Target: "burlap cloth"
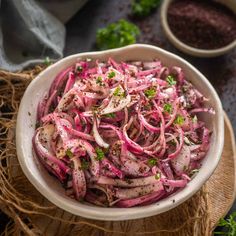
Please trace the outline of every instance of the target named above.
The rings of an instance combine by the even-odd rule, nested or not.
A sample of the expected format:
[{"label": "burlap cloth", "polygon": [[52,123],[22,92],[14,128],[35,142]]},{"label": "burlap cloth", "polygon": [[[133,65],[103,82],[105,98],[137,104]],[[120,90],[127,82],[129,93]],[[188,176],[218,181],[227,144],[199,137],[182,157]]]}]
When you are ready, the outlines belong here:
[{"label": "burlap cloth", "polygon": [[[190,199],[176,208],[160,215],[137,220],[115,222],[95,221],[72,215],[58,208],[44,198],[31,184],[22,172],[17,159],[15,143],[15,134],[16,116],[21,98],[26,88],[30,82],[45,66],[38,66],[31,70],[18,73],[11,73],[0,70],[0,156],[1,160],[0,165],[0,207],[11,219],[7,226],[3,235],[77,235],[85,236],[100,235],[142,235],[183,236],[203,236],[211,235],[214,227],[219,217],[223,215],[232,203],[234,199],[235,179],[235,171],[232,146],[232,137],[227,136],[226,144],[230,150],[226,150],[226,146],[220,163],[215,173],[207,183],[203,186],[201,190]],[[222,171],[226,166],[228,171]]]}]

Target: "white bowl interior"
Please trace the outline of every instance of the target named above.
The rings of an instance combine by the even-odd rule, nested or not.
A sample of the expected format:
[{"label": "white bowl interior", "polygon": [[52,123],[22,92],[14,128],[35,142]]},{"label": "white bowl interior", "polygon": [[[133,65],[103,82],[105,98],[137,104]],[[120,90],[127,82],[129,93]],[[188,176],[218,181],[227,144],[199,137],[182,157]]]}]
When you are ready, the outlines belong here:
[{"label": "white bowl interior", "polygon": [[[38,191],[57,206],[76,215],[99,220],[122,220],[140,218],[158,214],[174,207],[186,200],[196,192],[210,176],[213,172],[217,165],[222,151],[224,137],[223,114],[221,103],[214,89],[202,74],[187,62],[179,57],[161,49],[153,46],[137,44],[118,49],[99,52],[84,53],[73,55],[63,59],[49,67],[38,76],[32,82],[28,87],[22,99],[18,115],[16,137],[18,158],[21,166],[25,174]],[[146,61],[156,59],[160,59],[162,63],[168,66],[172,66],[177,65],[183,68],[187,79],[190,81],[210,100],[208,105],[214,108],[216,112],[215,116],[204,114],[202,118],[206,121],[207,125],[213,132],[211,140],[211,146],[200,171],[187,187],[175,194],[154,204],[147,206],[126,209],[114,208],[103,208],[78,202],[66,196],[63,188],[57,179],[48,174],[47,172],[32,153],[32,139],[35,129],[37,105],[49,88],[56,75],[62,70],[75,63],[78,58],[88,58],[105,60],[111,57],[118,61],[137,60]]]}]

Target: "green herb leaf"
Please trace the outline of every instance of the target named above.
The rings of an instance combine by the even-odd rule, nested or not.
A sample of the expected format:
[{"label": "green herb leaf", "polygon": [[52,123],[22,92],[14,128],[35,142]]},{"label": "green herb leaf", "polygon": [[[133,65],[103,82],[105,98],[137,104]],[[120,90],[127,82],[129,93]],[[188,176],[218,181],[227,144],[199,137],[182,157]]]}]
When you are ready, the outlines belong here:
[{"label": "green herb leaf", "polygon": [[76,70],[79,72],[82,72],[83,71],[83,67],[81,66],[77,66]]},{"label": "green herb leaf", "polygon": [[44,60],[44,64],[47,66],[51,65],[52,63],[49,57],[47,56]]},{"label": "green herb leaf", "polygon": [[144,92],[145,96],[150,99],[151,98],[155,97],[156,93],[156,88],[154,87],[149,88],[151,89],[146,89]]},{"label": "green herb leaf", "polygon": [[116,114],[115,116],[115,113],[108,113],[110,114],[105,114],[104,117],[111,118],[115,118]]},{"label": "green herb leaf", "polygon": [[235,236],[236,234],[236,212],[233,212],[227,219],[223,219],[221,218],[218,224],[218,226],[223,227],[222,230],[223,231],[216,231],[215,230],[214,235],[218,235]]},{"label": "green herb leaf", "polygon": [[155,179],[158,180],[161,178],[161,174],[159,173],[158,172],[155,176]]},{"label": "green herb leaf", "polygon": [[157,160],[153,158],[148,160],[148,165],[152,166],[151,167],[156,165],[157,164]]},{"label": "green herb leaf", "polygon": [[170,86],[175,85],[176,85],[176,82],[173,76],[169,75],[170,76],[167,76],[166,80]]},{"label": "green herb leaf", "polygon": [[87,170],[89,167],[89,162],[84,159],[82,159],[81,162],[81,169],[83,170]]},{"label": "green herb leaf", "polygon": [[140,32],[139,28],[135,25],[123,19],[122,19],[117,22],[109,25],[105,28],[99,29],[98,30],[96,34],[96,41],[97,47],[101,50],[120,47],[131,44],[136,43],[136,39]]},{"label": "green herb leaf", "polygon": [[133,0],[131,7],[132,7],[132,13],[137,16],[141,17],[149,15],[150,13],[160,5],[160,0]]},{"label": "green herb leaf", "polygon": [[125,97],[125,93],[121,91],[121,89],[122,88],[118,87],[114,90],[113,95],[116,96],[121,97]]},{"label": "green herb leaf", "polygon": [[169,144],[173,146],[176,146],[176,141],[173,139],[169,141]]},{"label": "green herb leaf", "polygon": [[66,151],[66,155],[70,158],[74,157],[73,156],[73,154],[71,150],[71,149],[67,149]]},{"label": "green herb leaf", "polygon": [[97,147],[95,150],[97,155],[96,160],[101,161],[105,156],[105,155],[102,149],[101,149]]},{"label": "green herb leaf", "polygon": [[118,87],[114,90],[113,95],[115,96],[119,96],[120,92],[120,87]]},{"label": "green herb leaf", "polygon": [[108,74],[108,78],[110,79],[114,77],[115,77],[116,73],[113,71]]},{"label": "green herb leaf", "polygon": [[96,83],[101,85],[102,83],[102,77],[101,76],[97,77],[96,82]]},{"label": "green herb leaf", "polygon": [[183,125],[184,121],[184,117],[180,115],[177,115],[176,119],[175,119],[174,123],[179,125]]},{"label": "green herb leaf", "polygon": [[163,108],[164,108],[164,111],[168,113],[171,113],[172,111],[172,105],[168,103],[166,103]]}]

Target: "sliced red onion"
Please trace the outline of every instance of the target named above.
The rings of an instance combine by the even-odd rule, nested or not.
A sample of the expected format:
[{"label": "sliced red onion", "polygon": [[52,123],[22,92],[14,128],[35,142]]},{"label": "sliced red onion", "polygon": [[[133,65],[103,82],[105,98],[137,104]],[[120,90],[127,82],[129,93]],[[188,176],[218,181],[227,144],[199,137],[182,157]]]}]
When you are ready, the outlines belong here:
[{"label": "sliced red onion", "polygon": [[157,192],[151,193],[143,196],[131,199],[123,200],[120,201],[115,204],[118,208],[119,207],[127,208],[139,205],[144,204],[147,202],[151,202],[154,198],[155,200],[159,199],[158,197],[162,196],[163,192],[164,191],[159,191]]},{"label": "sliced red onion", "polygon": [[72,159],[74,166],[72,173],[72,182],[73,188],[75,195],[75,196],[78,201],[81,201],[84,197],[86,193],[86,182],[84,173],[82,169],[81,168],[81,163],[79,159],[79,158],[76,157],[72,158]]},{"label": "sliced red onion", "polygon": [[[210,132],[206,127],[205,123],[193,115],[202,112],[214,113],[213,109],[205,108],[202,103],[208,100],[189,82],[185,78],[182,68],[175,66],[170,69],[163,66],[160,61],[138,62],[117,62],[110,58],[108,62],[90,61],[79,59],[76,64],[62,71],[53,82],[49,92],[39,103],[37,115],[37,119],[40,123],[40,128],[36,130],[33,140],[33,148],[39,159],[46,169],[55,176],[63,183],[72,177],[71,184],[67,192],[71,196],[72,192],[77,200],[85,200],[93,204],[105,207],[114,205],[121,207],[144,206],[155,202],[174,193],[179,188],[184,188],[191,179],[187,174],[196,168],[200,169],[200,162],[206,156],[210,143]],[[170,74],[177,83],[173,85],[167,78]]]},{"label": "sliced red onion", "polygon": [[143,186],[151,184],[154,184],[161,180],[155,178],[155,176],[143,177],[134,179],[130,179],[132,178],[126,180],[114,179],[103,176],[100,176],[97,182],[101,184],[106,184],[121,187],[131,188],[134,187]]},{"label": "sliced red onion", "polygon": [[187,145],[183,145],[182,149],[181,150],[177,156],[173,159],[171,161],[172,166],[174,170],[177,175],[180,175],[188,169],[190,162],[190,155],[191,155],[189,147]]},{"label": "sliced red onion", "polygon": [[69,72],[68,78],[64,91],[64,93],[67,93],[73,86],[75,82],[75,76],[73,72]]},{"label": "sliced red onion", "polygon": [[128,137],[127,130],[126,131],[127,125],[128,124],[126,124],[123,129],[124,140],[126,141],[128,145],[132,147],[132,148],[138,152],[142,153],[143,152],[143,148],[138,144],[136,143]]},{"label": "sliced red onion", "polygon": [[97,159],[97,155],[94,149],[90,143],[84,140],[80,140],[81,146],[84,147],[88,154],[91,160],[91,173],[95,176],[99,176],[100,169],[100,165],[98,160]]},{"label": "sliced red onion", "polygon": [[179,127],[177,127],[177,130],[179,134],[179,145],[174,153],[169,154],[168,157],[170,159],[176,158],[179,153],[180,153],[184,143],[184,135],[183,130]]},{"label": "sliced red onion", "polygon": [[213,108],[196,108],[191,110],[190,109],[189,114],[191,114],[203,112],[205,112],[215,115],[215,112]]},{"label": "sliced red onion", "polygon": [[142,114],[138,114],[140,115],[138,116],[140,120],[140,121],[144,127],[150,131],[151,132],[159,132],[160,130],[160,128],[152,126],[152,125],[148,123]]},{"label": "sliced red onion", "polygon": [[53,163],[59,167],[64,173],[68,173],[70,172],[70,168],[65,165],[65,164],[50,153],[42,144],[39,138],[40,132],[41,131],[38,131],[35,136],[33,140],[34,147],[36,151],[42,160],[47,160],[51,163]]},{"label": "sliced red onion", "polygon": [[50,95],[54,90],[58,90],[62,85],[67,78],[67,74],[72,70],[73,70],[73,67],[68,67],[68,68],[59,73],[56,77],[51,85],[49,92]]},{"label": "sliced red onion", "polygon": [[162,184],[163,183],[159,182],[155,184],[146,185],[148,186],[137,187],[125,189],[119,188],[115,189],[115,197],[122,199],[126,199],[135,198],[154,192],[160,191],[164,189]]},{"label": "sliced red onion", "polygon": [[163,179],[161,180],[164,186],[165,185],[170,186],[175,188],[177,187],[182,188],[186,186],[187,185],[187,181],[186,179],[178,180],[173,180]]},{"label": "sliced red onion", "polygon": [[102,161],[103,166],[107,168],[113,173],[121,179],[125,176],[124,175],[121,170],[120,170],[114,165],[106,158],[103,158]]},{"label": "sliced red onion", "polygon": [[101,136],[98,131],[99,120],[95,117],[94,119],[93,126],[93,135],[97,144],[101,147],[106,148],[110,147],[109,146],[109,144],[105,142]]},{"label": "sliced red onion", "polygon": [[100,112],[101,115],[103,115],[116,112],[121,110],[127,106],[131,101],[131,98],[129,94],[127,95],[123,95],[123,93],[125,93],[124,89],[120,86],[116,88],[111,92],[113,93],[117,90],[115,89],[119,89],[120,96],[115,96],[114,93],[110,100],[109,104],[103,109]]}]

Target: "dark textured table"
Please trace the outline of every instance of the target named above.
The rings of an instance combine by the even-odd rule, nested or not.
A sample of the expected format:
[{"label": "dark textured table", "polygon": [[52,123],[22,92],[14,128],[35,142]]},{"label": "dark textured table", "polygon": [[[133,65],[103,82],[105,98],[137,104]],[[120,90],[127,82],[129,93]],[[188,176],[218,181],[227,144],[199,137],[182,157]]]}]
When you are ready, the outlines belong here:
[{"label": "dark textured table", "polygon": [[[142,32],[137,42],[152,44],[163,48],[179,55],[187,60],[202,72],[210,81],[215,88],[219,95],[223,104],[223,106],[231,121],[235,132],[236,132],[236,49],[227,55],[211,59],[194,58],[186,55],[180,52],[169,43],[162,30],[160,24],[160,15],[158,11],[155,12],[150,16],[142,20],[132,19],[130,15],[130,8],[129,1],[125,0],[92,0],[87,3],[84,8],[75,15],[66,25],[67,31],[67,35],[65,51],[65,55],[75,54],[81,52],[95,50],[95,37],[97,29],[117,20],[121,18],[127,19],[137,24],[140,28]],[[5,216],[0,214],[0,228],[3,228],[8,219]],[[230,212],[236,211],[236,203],[235,203]]]}]

